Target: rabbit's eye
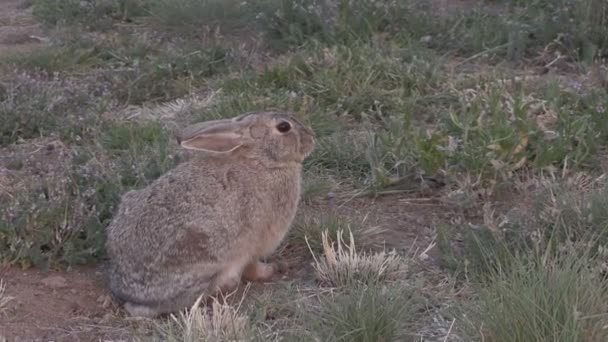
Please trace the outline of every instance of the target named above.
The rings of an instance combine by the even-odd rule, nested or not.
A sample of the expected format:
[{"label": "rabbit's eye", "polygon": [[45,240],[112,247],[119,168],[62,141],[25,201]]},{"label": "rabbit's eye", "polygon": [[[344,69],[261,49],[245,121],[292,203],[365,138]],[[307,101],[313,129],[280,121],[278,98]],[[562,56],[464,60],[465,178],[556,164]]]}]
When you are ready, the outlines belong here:
[{"label": "rabbit's eye", "polygon": [[284,133],[288,132],[291,128],[291,126],[289,122],[283,121],[283,122],[278,123],[276,127],[279,132]]}]

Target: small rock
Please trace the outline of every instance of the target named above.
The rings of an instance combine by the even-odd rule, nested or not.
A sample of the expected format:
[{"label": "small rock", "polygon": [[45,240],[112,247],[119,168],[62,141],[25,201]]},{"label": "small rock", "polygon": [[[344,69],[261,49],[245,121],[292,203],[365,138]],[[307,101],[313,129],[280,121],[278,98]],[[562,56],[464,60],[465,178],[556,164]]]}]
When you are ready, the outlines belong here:
[{"label": "small rock", "polygon": [[41,281],[44,285],[53,289],[57,289],[67,287],[67,282],[65,278],[60,276],[50,276],[41,280]]},{"label": "small rock", "polygon": [[432,37],[431,35],[427,35],[425,36],[424,36],[420,38],[420,42],[426,44],[430,43],[432,41]]}]

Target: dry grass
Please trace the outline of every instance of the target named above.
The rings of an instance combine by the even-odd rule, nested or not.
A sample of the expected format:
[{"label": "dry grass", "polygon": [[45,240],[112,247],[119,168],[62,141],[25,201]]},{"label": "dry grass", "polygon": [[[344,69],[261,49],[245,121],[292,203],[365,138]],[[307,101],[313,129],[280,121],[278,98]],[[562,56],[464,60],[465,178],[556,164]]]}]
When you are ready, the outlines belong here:
[{"label": "dry grass", "polygon": [[314,259],[314,267],[318,280],[325,285],[338,287],[349,286],[353,286],[359,284],[371,284],[398,279],[407,269],[407,261],[393,250],[387,251],[364,253],[357,252],[353,235],[349,229],[349,241],[347,245],[343,240],[343,230],[338,230],[336,236],[336,242],[330,241],[329,235],[327,231],[322,232],[323,253],[323,257],[318,259],[314,252],[310,250]]},{"label": "dry grass", "polygon": [[200,307],[203,297],[199,297],[192,307],[176,315],[171,315],[171,321],[168,328],[165,328],[166,340],[171,341],[187,342],[210,341],[210,342],[251,340],[253,336],[253,331],[248,316],[240,312],[242,300],[235,307],[227,302],[228,297],[220,299],[216,298],[212,298],[212,302],[210,306],[206,307]]},{"label": "dry grass", "polygon": [[14,299],[13,297],[9,296],[6,292],[6,284],[2,281],[4,280],[0,280],[0,314],[4,313],[8,308],[9,303]]}]

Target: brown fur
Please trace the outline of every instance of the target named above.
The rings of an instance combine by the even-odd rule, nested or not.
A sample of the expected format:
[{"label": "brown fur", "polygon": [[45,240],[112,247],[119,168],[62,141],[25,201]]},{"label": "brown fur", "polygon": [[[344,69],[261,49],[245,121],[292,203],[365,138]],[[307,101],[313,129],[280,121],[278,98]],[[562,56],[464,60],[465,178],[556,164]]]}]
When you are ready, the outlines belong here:
[{"label": "brown fur", "polygon": [[[195,150],[195,156],[162,176],[146,188],[125,193],[115,218],[107,230],[107,250],[110,258],[109,283],[111,292],[125,303],[125,307],[133,315],[150,317],[179,310],[191,305],[203,293],[209,294],[237,286],[244,273],[245,279],[264,280],[277,270],[276,265],[261,264],[259,260],[273,252],[283,239],[294,218],[300,197],[301,163],[312,152],[315,143],[312,131],[289,114],[271,111],[248,113],[232,119],[200,123],[184,129],[178,140],[183,147]],[[277,128],[278,123],[288,121],[292,129],[282,134]]]}]

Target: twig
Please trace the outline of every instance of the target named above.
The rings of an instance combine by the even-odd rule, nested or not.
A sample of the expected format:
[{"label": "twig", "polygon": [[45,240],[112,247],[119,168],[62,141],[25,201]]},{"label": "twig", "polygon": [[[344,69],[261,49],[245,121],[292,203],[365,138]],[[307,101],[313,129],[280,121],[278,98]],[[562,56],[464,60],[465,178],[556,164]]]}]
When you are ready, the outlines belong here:
[{"label": "twig", "polygon": [[461,65],[469,62],[485,54],[496,51],[508,46],[508,42],[507,44],[504,44],[487,49],[472,56],[467,58],[464,60],[456,64],[455,67],[457,67]]},{"label": "twig", "polygon": [[454,318],[446,335],[443,341],[443,342],[447,342],[449,336],[452,330],[456,319]]}]

